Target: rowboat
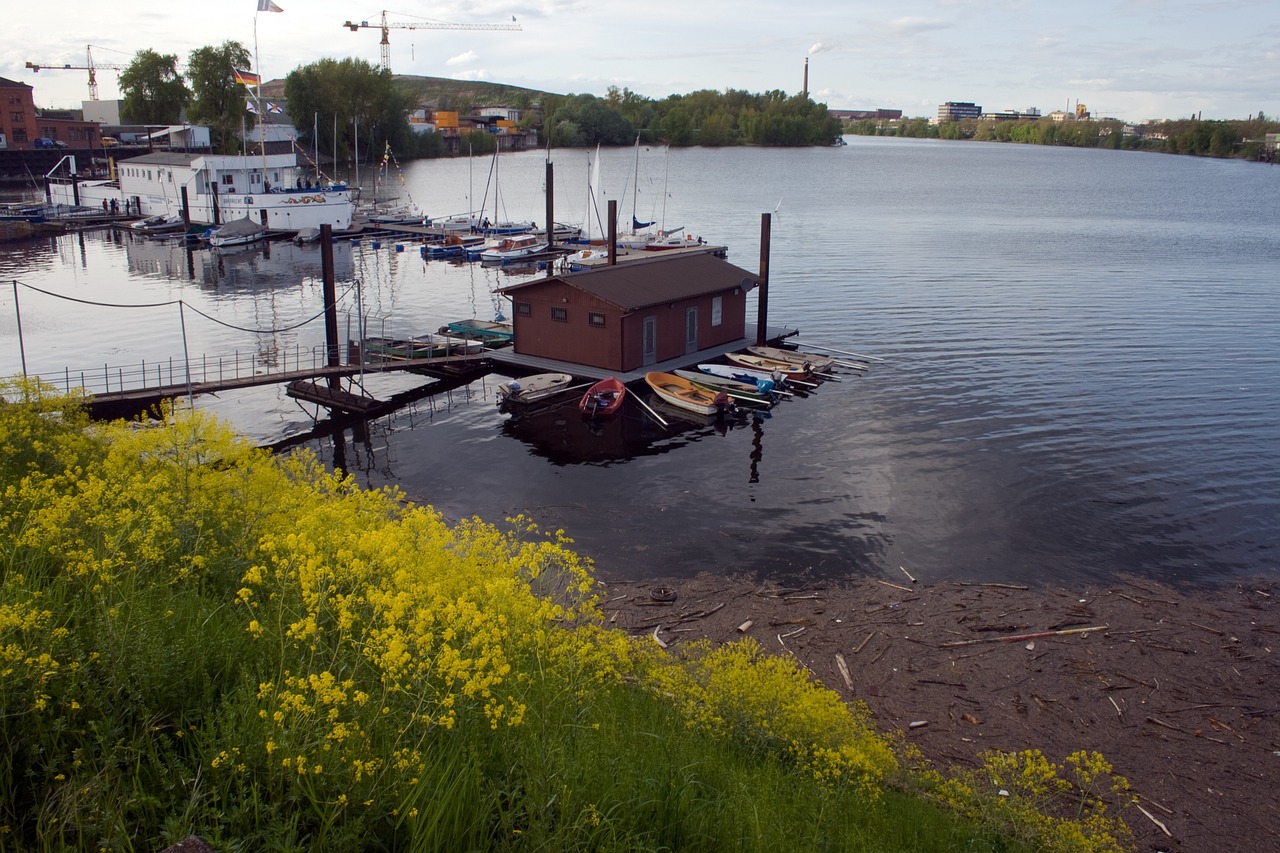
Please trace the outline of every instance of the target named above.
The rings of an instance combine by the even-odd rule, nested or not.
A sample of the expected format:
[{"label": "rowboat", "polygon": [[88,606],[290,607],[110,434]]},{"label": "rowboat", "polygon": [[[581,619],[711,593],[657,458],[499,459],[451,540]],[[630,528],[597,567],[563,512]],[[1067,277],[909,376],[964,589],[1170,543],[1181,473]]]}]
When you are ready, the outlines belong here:
[{"label": "rowboat", "polygon": [[810,370],[816,372],[823,372],[828,370],[834,365],[836,360],[832,357],[776,347],[762,346],[749,346],[746,351],[750,354],[777,361],[781,361],[802,366],[807,365]]},{"label": "rowboat", "polygon": [[811,369],[803,365],[763,357],[746,353],[730,352],[724,356],[736,365],[766,372],[771,374],[778,373],[789,379],[797,379],[804,380],[809,378],[811,374]]},{"label": "rowboat", "polygon": [[696,371],[677,369],[675,375],[689,380],[714,392],[723,391],[736,398],[760,402],[770,406],[773,402],[773,380],[763,379],[746,382]]},{"label": "rowboat", "polygon": [[700,386],[685,378],[673,374],[660,372],[648,372],[645,377],[646,382],[661,399],[673,405],[699,414],[712,415],[731,407],[732,399],[724,392],[715,392]]},{"label": "rowboat", "polygon": [[499,321],[489,321],[472,318],[449,323],[438,330],[442,333],[482,341],[487,347],[495,348],[512,343],[514,336],[514,330],[512,324]]},{"label": "rowboat", "polygon": [[497,401],[500,405],[504,403],[513,404],[525,404],[550,397],[562,391],[572,383],[573,376],[563,373],[540,373],[499,383],[497,390]]},{"label": "rowboat", "polygon": [[704,363],[697,365],[699,371],[708,375],[720,377],[748,384],[757,384],[764,381],[770,381],[775,383],[775,388],[786,384],[786,377],[779,374],[776,378],[771,372],[744,367],[734,364],[722,364]]},{"label": "rowboat", "polygon": [[615,377],[607,377],[594,384],[588,389],[580,400],[579,407],[582,414],[594,417],[605,417],[615,414],[620,408],[626,395],[626,387],[624,383]]}]

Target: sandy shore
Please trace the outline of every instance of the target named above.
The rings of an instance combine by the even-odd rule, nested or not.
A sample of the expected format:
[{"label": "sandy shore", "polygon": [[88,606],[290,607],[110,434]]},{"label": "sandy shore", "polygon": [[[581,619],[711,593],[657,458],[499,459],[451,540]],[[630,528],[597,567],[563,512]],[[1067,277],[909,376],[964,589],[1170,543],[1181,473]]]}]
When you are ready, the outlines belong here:
[{"label": "sandy shore", "polygon": [[1128,577],[1107,588],[1059,589],[996,584],[919,584],[904,572],[900,578],[783,589],[748,579],[702,576],[692,580],[608,582],[603,600],[607,618],[614,627],[656,635],[671,646],[700,637],[722,642],[752,635],[766,650],[791,655],[833,691],[868,704],[883,731],[903,731],[936,766],[974,766],[983,750],[1039,748],[1056,763],[1077,749],[1100,751],[1130,782],[1141,806],[1123,812],[1141,850],[1207,851],[1280,849],[1280,695],[1275,687],[1280,670],[1280,612],[1276,582],[1265,578],[1212,589],[1179,590]]}]

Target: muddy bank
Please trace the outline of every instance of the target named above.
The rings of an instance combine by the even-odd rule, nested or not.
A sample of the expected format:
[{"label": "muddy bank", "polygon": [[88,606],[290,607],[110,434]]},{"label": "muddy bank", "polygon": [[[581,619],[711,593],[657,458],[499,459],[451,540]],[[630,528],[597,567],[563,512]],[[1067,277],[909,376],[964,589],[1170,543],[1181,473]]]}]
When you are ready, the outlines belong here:
[{"label": "muddy bank", "polygon": [[919,584],[903,570],[901,578],[784,589],[750,580],[708,576],[676,581],[610,582],[603,597],[607,620],[614,626],[676,644],[698,637],[727,642],[749,634],[769,651],[792,655],[828,687],[869,706],[883,730],[904,732],[936,766],[975,766],[983,750],[1038,748],[1059,764],[1075,749],[1098,750],[1129,780],[1141,806],[1123,812],[1141,850],[1194,851],[1280,849],[1280,697],[1275,686],[1280,670],[1280,614],[1274,580],[1260,579],[1209,590],[1179,590],[1128,577],[1107,588],[1058,589],[996,584]]}]

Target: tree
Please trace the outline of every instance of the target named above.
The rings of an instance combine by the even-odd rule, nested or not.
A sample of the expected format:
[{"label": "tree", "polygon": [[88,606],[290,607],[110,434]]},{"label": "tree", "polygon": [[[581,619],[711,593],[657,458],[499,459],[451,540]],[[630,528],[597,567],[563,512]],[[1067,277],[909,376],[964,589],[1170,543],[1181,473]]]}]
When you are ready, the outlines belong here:
[{"label": "tree", "polygon": [[356,142],[356,127],[360,128],[359,141],[366,151],[380,152],[385,143],[397,150],[409,151],[413,145],[406,115],[413,104],[413,96],[396,86],[389,71],[375,67],[363,60],[347,58],[342,60],[324,59],[296,69],[286,77],[285,92],[290,114],[298,125],[304,127],[310,125],[312,117],[319,116],[320,147],[325,150],[334,146],[333,129],[336,123],[338,135],[337,144],[341,154],[351,156]]},{"label": "tree", "polygon": [[121,117],[125,122],[141,124],[174,124],[179,120],[182,108],[187,104],[190,94],[183,78],[178,71],[178,56],[171,54],[159,54],[149,48],[138,52],[119,77],[119,86],[124,95]]},{"label": "tree", "polygon": [[216,136],[215,150],[221,153],[232,153],[244,150],[235,133],[242,127],[254,127],[256,116],[247,113],[247,95],[245,86],[235,81],[234,71],[251,69],[250,53],[237,41],[227,41],[218,47],[207,46],[192,51],[188,63],[188,77],[191,83],[192,97],[189,116],[193,122],[208,125]]}]

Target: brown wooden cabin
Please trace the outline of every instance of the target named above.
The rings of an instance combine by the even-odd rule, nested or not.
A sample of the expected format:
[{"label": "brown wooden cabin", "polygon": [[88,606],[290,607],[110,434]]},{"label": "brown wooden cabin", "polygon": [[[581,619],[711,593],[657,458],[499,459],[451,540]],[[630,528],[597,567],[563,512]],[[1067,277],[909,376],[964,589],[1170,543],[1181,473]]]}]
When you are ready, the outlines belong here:
[{"label": "brown wooden cabin", "polygon": [[581,272],[554,275],[503,288],[501,292],[512,300],[515,353],[594,367],[617,372],[627,372],[744,338],[747,294],[758,282],[758,276],[715,256],[698,253],[633,262]]}]

